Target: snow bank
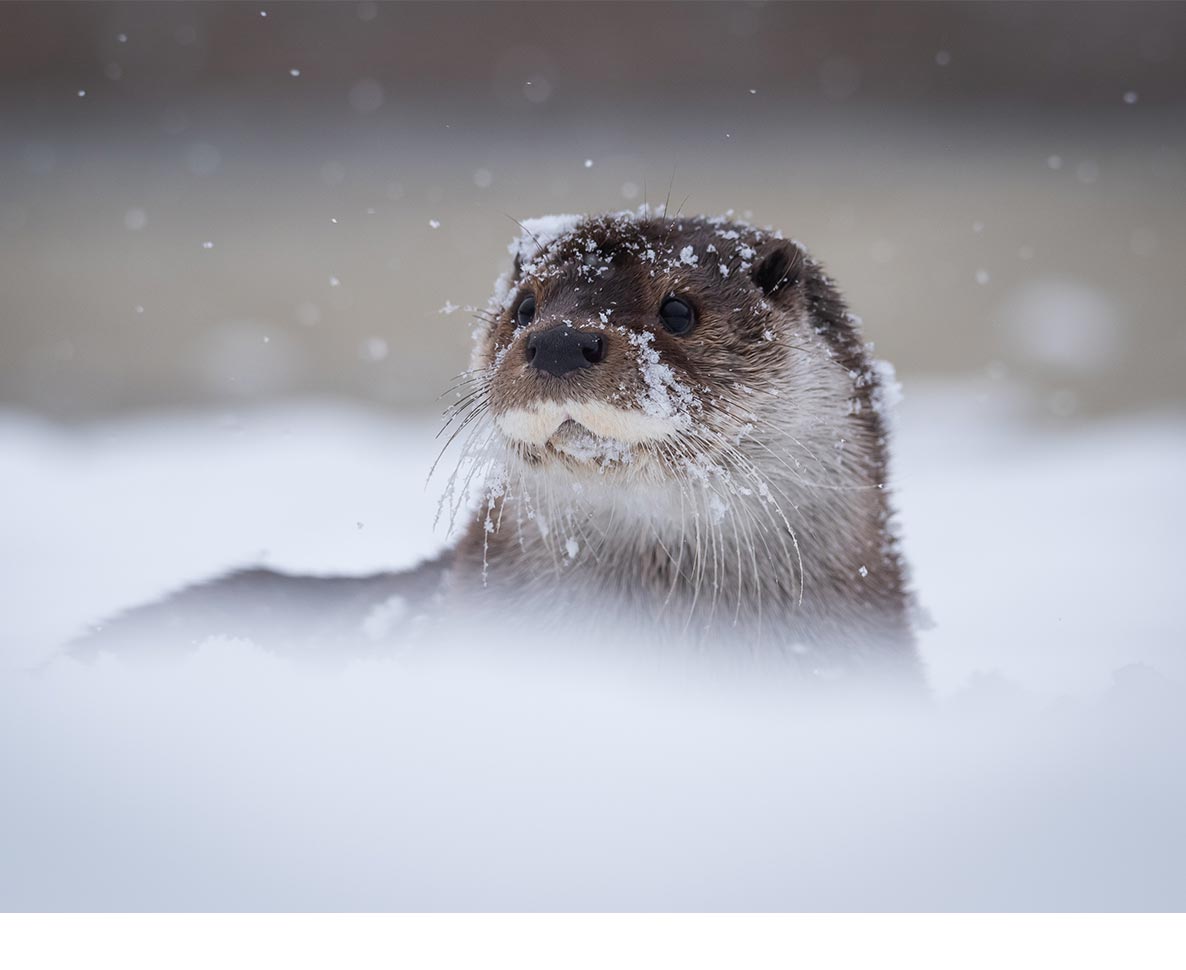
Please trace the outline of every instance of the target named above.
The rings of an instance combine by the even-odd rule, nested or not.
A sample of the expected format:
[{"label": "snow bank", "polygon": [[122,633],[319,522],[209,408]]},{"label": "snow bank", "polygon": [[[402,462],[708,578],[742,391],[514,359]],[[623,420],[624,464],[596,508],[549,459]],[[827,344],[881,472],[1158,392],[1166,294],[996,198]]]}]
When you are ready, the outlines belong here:
[{"label": "snow bank", "polygon": [[922,639],[936,701],[920,711],[882,701],[794,703],[777,687],[648,654],[642,644],[550,660],[500,642],[443,644],[438,654],[359,660],[329,671],[275,658],[241,642],[213,642],[181,661],[145,667],[108,659],[90,665],[51,659],[53,645],[88,620],[209,572],[259,559],[282,568],[359,572],[412,562],[442,540],[429,530],[439,485],[423,489],[434,428],[331,407],[289,408],[222,421],[197,415],[63,433],[13,415],[0,421],[0,475],[7,485],[0,527],[7,606],[0,651],[0,909],[1182,909],[1186,904],[1186,778],[1186,675],[1181,646],[1186,627],[1175,593],[1186,457],[1182,416],[1147,417],[1064,432],[1026,430],[1009,422],[999,400],[962,388],[909,394],[901,410],[896,465],[905,539],[923,604],[935,620]]}]

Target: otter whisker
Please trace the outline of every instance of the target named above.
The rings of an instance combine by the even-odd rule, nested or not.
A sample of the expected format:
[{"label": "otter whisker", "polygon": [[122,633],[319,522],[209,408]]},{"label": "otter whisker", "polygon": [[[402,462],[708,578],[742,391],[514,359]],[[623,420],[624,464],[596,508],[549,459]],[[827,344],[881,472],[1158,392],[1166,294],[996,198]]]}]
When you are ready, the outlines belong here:
[{"label": "otter whisker", "polygon": [[476,387],[489,387],[493,381],[493,375],[482,373],[484,374],[476,374],[469,378],[464,380],[459,380],[450,386],[438,396],[437,400],[441,400],[450,394],[457,394],[462,393],[464,389],[468,389]]},{"label": "otter whisker", "polygon": [[[478,466],[477,456],[472,454],[470,449],[466,447],[472,439],[474,435],[481,427],[480,423],[472,429],[465,443],[461,449],[453,469],[445,483],[442,500],[451,495],[455,480],[461,468],[468,463],[474,466]],[[426,476],[425,489],[430,484],[431,470],[428,478]]]},{"label": "otter whisker", "polygon": [[495,376],[490,368],[481,368],[462,372],[453,376],[450,383],[436,399],[439,400],[458,388],[480,381],[489,381]]},{"label": "otter whisker", "polygon": [[[730,515],[737,555],[738,575],[738,601],[735,608],[734,626],[739,619],[741,605],[744,600],[744,571],[741,566],[741,557],[745,547],[749,549],[754,572],[755,586],[755,595],[759,600],[759,611],[762,584],[758,575],[756,552],[753,535],[747,530],[745,543],[742,542],[741,535],[737,522],[738,513],[744,514],[750,522],[754,524],[752,512],[747,508],[745,503],[736,501],[737,486],[730,482],[726,471],[722,483],[728,490],[728,494],[723,494],[706,478],[700,481],[701,486],[711,491],[724,507],[719,516]],[[718,526],[717,531],[722,553],[724,545],[724,530]],[[719,568],[723,561],[718,559],[713,568]],[[759,533],[759,538],[765,543],[764,539]]]},{"label": "otter whisker", "polygon": [[524,225],[521,221],[505,212],[503,214],[513,222],[527,235],[536,243],[537,251],[537,255],[543,251],[546,247],[540,240],[538,236]]},{"label": "otter whisker", "polygon": [[[490,455],[490,448],[495,428],[479,419],[474,424],[461,446],[457,462],[447,482],[446,496],[455,496],[450,517],[450,529],[455,521],[461,505],[468,497],[471,482],[479,472],[486,478],[495,461]],[[458,475],[463,467],[469,467],[461,491],[455,493],[455,483]]]},{"label": "otter whisker", "polygon": [[[664,611],[670,602],[679,580],[683,574],[682,565],[686,544],[686,510],[687,488],[681,477],[676,479],[679,488],[680,498],[680,519],[679,554],[675,561],[670,586],[662,605]],[[656,448],[674,472],[678,469],[668,446],[662,443]],[[664,544],[660,540],[660,545],[670,561],[672,557]],[[658,530],[652,523],[652,529],[658,538]]]},{"label": "otter whisker", "polygon": [[[795,476],[799,484],[807,488],[836,491],[868,491],[879,490],[884,487],[884,482],[867,485],[848,485],[814,481],[803,478],[799,471],[787,463],[784,457],[773,449],[757,435],[746,435],[745,441],[763,449]],[[822,468],[830,471],[829,466],[796,438],[784,429],[776,428],[767,421],[750,414],[743,424],[751,425],[756,429],[767,428],[775,435],[787,438],[804,449],[813,460]],[[717,402],[710,402],[710,406],[716,409],[719,414],[743,420]],[[792,455],[792,460],[801,465]]]},{"label": "otter whisker", "polygon": [[484,401],[475,406],[446,441],[430,467],[428,474],[428,480],[432,477],[439,463],[450,446],[460,433],[464,431],[469,424],[480,418],[489,410],[490,406],[488,402]]},{"label": "otter whisker", "polygon": [[[727,460],[731,460],[741,473],[754,483],[759,497],[769,496],[769,500],[759,503],[768,513],[771,507],[776,511],[792,541],[794,547],[799,568],[799,603],[803,600],[803,579],[804,575],[802,557],[797,535],[771,493],[776,490],[786,498],[785,493],[768,481],[742,456],[734,450],[726,449]],[[776,533],[781,538],[782,530],[776,528]]]},{"label": "otter whisker", "polygon": [[442,428],[437,433],[437,437],[455,421],[466,408],[478,398],[483,397],[488,391],[488,386],[484,386],[470,392],[446,408],[442,415],[445,420]]}]

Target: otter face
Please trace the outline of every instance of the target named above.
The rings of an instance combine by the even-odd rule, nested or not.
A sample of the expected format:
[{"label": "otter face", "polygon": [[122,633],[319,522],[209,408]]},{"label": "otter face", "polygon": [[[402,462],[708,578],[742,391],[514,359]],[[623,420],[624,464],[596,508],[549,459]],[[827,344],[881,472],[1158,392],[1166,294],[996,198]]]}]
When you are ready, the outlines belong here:
[{"label": "otter face", "polygon": [[518,469],[545,469],[580,477],[602,476],[668,481],[727,467],[747,468],[753,438],[771,440],[775,428],[794,433],[790,390],[834,397],[834,414],[842,418],[854,388],[838,359],[836,339],[820,321],[829,314],[842,324],[843,308],[825,280],[799,246],[776,235],[721,218],[668,219],[643,212],[598,217],[554,217],[526,222],[523,235],[511,245],[515,269],[500,280],[476,339],[469,401],[488,413],[489,442],[500,445]]}]

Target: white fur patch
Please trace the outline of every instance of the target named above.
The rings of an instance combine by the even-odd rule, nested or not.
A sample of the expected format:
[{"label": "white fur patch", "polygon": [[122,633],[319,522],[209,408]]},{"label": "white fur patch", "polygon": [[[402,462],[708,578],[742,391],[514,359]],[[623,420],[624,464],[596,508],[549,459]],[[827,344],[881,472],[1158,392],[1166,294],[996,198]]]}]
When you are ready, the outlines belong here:
[{"label": "white fur patch", "polygon": [[566,420],[573,420],[599,437],[629,444],[661,440],[675,432],[675,424],[672,420],[636,411],[630,411],[599,401],[584,402],[568,401],[564,402],[541,402],[528,409],[512,409],[496,417],[496,422],[504,434],[517,441],[538,446],[545,444]]}]

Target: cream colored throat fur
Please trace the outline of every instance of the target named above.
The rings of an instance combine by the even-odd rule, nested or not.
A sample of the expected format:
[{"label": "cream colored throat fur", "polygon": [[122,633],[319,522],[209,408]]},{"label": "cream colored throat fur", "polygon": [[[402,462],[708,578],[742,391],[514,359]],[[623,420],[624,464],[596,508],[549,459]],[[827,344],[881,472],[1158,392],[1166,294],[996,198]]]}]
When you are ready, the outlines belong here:
[{"label": "cream colored throat fur", "polygon": [[629,411],[600,401],[580,402],[574,401],[554,402],[538,402],[530,408],[515,408],[497,416],[496,421],[502,432],[512,439],[528,444],[541,446],[549,440],[566,420],[572,420],[599,437],[630,445],[650,441],[659,441],[676,432],[675,421],[637,411]]}]

